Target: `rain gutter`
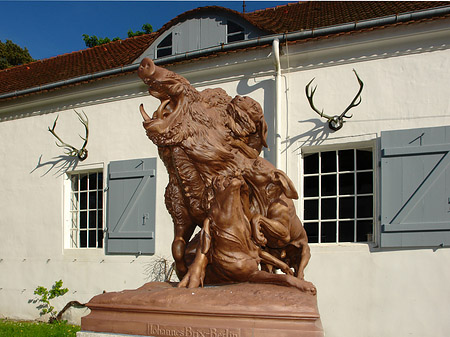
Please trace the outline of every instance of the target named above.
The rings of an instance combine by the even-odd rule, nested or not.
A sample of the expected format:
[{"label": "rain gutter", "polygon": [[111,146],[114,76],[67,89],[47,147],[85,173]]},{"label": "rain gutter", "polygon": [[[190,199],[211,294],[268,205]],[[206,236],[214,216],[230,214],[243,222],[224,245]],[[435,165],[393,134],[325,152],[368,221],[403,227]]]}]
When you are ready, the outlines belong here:
[{"label": "rain gutter", "polygon": [[[412,12],[372,19],[314,29],[305,30],[288,33],[278,34],[259,37],[254,39],[235,42],[175,55],[154,60],[155,65],[160,65],[177,62],[208,55],[214,53],[271,44],[277,39],[282,42],[299,40],[321,36],[353,31],[414,20],[417,20],[450,14],[450,6],[444,6],[427,10]],[[138,70],[139,64],[135,63],[129,65],[65,80],[17,91],[1,94],[0,99],[4,99],[56,88],[68,85],[100,78]]]}]

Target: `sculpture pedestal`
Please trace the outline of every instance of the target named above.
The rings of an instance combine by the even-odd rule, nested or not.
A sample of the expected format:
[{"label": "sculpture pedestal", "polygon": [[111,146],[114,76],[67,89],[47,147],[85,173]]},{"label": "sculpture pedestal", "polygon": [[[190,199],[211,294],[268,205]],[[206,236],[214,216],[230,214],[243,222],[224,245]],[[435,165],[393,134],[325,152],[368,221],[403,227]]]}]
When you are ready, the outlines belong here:
[{"label": "sculpture pedestal", "polygon": [[86,305],[92,310],[90,314],[81,319],[81,331],[105,332],[161,337],[303,337],[323,337],[323,331],[318,311],[316,297],[303,293],[298,289],[267,284],[234,284],[191,289],[177,288],[168,283],[151,282],[137,289],[97,295]]}]

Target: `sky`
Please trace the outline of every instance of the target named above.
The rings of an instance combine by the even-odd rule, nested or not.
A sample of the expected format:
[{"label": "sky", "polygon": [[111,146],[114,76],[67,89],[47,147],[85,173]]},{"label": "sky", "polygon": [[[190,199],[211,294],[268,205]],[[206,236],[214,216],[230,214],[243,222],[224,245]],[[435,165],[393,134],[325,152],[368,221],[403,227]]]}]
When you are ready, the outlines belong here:
[{"label": "sky", "polygon": [[[31,56],[35,59],[42,59],[76,51],[86,48],[82,34],[94,35],[100,38],[109,37],[110,39],[117,37],[126,39],[128,30],[142,30],[142,25],[148,23],[152,25],[154,32],[176,16],[194,8],[212,5],[221,6],[242,12],[243,1],[157,1],[151,0],[143,1],[6,1],[0,0],[0,41],[10,40],[23,48],[27,48]],[[296,1],[250,1],[245,1],[246,12],[273,7]]]}]

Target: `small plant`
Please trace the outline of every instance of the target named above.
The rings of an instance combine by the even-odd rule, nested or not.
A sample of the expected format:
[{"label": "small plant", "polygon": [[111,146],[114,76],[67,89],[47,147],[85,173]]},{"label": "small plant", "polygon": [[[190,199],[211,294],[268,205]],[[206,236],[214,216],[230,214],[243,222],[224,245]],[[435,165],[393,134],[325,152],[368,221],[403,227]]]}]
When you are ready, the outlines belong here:
[{"label": "small plant", "polygon": [[42,303],[36,308],[40,309],[40,315],[42,316],[46,314],[50,314],[49,322],[51,323],[58,320],[57,315],[57,311],[56,313],[54,306],[50,305],[50,300],[54,299],[54,298],[62,296],[68,292],[68,288],[62,288],[63,283],[62,279],[58,281],[55,281],[55,283],[50,290],[43,286],[39,286],[35,289],[34,294],[41,297],[37,299],[33,302],[37,302]]}]

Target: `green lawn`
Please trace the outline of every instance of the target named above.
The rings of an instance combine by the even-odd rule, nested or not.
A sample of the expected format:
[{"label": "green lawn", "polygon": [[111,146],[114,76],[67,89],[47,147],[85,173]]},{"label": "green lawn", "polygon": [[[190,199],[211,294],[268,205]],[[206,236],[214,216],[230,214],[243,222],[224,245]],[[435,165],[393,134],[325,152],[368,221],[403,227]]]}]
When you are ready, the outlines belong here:
[{"label": "green lawn", "polygon": [[51,324],[38,322],[34,322],[14,321],[10,320],[0,319],[0,337],[14,337],[18,336],[23,337],[76,337],[76,332],[80,330],[79,326],[62,323],[55,323]]}]

